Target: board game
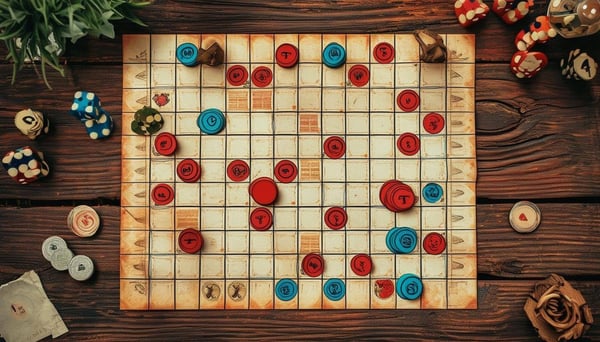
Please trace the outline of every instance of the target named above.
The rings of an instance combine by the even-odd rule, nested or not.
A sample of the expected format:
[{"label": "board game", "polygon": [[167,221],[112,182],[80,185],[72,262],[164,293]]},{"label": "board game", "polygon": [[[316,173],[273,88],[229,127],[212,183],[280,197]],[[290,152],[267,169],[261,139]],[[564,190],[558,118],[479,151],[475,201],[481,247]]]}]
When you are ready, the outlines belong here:
[{"label": "board game", "polygon": [[[421,63],[418,43],[412,33],[377,34],[207,34],[123,35],[122,189],[120,245],[120,308],[126,310],[278,309],[477,309],[475,98],[475,36],[466,34],[441,34],[448,51],[445,63]],[[165,124],[158,133],[138,135],[130,129],[137,111],[146,106],[159,111]],[[180,62],[191,54],[181,45],[209,49],[215,42],[223,49],[224,63],[217,65],[187,65]],[[170,140],[158,135],[171,132]]]}]

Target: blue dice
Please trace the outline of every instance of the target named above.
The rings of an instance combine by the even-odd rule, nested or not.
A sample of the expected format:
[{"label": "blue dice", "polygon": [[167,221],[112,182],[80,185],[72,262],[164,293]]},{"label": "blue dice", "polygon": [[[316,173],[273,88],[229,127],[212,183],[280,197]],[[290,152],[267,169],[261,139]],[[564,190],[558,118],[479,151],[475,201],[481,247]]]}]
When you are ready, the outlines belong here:
[{"label": "blue dice", "polygon": [[11,178],[22,184],[27,184],[35,181],[48,175],[50,170],[48,165],[45,160],[42,153],[29,146],[24,146],[8,152],[2,157],[2,164]]},{"label": "blue dice", "polygon": [[105,138],[111,134],[114,125],[110,114],[104,110],[101,106],[100,98],[93,92],[81,90],[76,92],[75,91],[73,102],[71,107],[70,114],[77,118],[83,123],[90,138],[95,140]]}]

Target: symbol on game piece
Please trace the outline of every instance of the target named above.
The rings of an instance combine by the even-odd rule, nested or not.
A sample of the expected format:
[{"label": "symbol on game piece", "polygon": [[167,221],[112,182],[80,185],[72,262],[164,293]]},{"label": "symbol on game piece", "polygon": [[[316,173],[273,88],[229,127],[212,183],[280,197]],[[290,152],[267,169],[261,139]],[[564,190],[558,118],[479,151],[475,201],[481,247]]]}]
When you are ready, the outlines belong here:
[{"label": "symbol on game piece", "polygon": [[277,198],[278,194],[278,189],[276,184],[271,178],[265,177],[260,177],[251,182],[249,188],[249,192],[251,196],[255,202],[261,205],[267,206],[273,204]]},{"label": "symbol on game piece", "polygon": [[426,131],[431,134],[435,134],[439,133],[443,130],[445,122],[444,117],[438,113],[434,112],[431,112],[424,117],[423,122],[423,126]]},{"label": "symbol on game piece", "polygon": [[415,134],[407,132],[400,135],[397,141],[397,146],[400,151],[405,155],[410,156],[415,155],[419,151],[420,147],[420,143],[419,139]]},{"label": "symbol on game piece", "polygon": [[420,101],[419,96],[415,91],[410,89],[406,89],[399,93],[397,97],[397,104],[403,111],[407,112],[411,112],[415,110],[419,105]]},{"label": "symbol on game piece", "polygon": [[198,52],[199,52],[198,48],[193,44],[188,42],[181,44],[177,47],[176,53],[176,57],[183,65],[191,67],[197,65]]},{"label": "symbol on game piece", "polygon": [[353,85],[357,87],[361,87],[366,85],[369,81],[370,75],[369,69],[363,65],[353,65],[348,72],[348,77]]},{"label": "symbol on game piece", "polygon": [[271,83],[272,79],[272,72],[268,67],[264,66],[260,66],[256,68],[255,68],[251,75],[252,81],[253,84],[257,87],[266,87]]},{"label": "symbol on game piece", "polygon": [[177,174],[182,181],[187,183],[191,183],[195,182],[199,180],[201,175],[201,169],[199,164],[195,160],[187,158],[178,163],[177,170]]},{"label": "symbol on game piece", "polygon": [[346,52],[344,48],[339,44],[335,42],[332,42],[327,45],[323,51],[322,58],[322,62],[328,67],[333,68],[337,68],[344,64],[346,60]]},{"label": "symbol on game piece", "polygon": [[219,133],[223,128],[225,124],[225,117],[222,111],[218,109],[214,108],[210,108],[202,111],[197,120],[197,124],[201,131],[207,134],[212,135]]},{"label": "symbol on game piece", "polygon": [[162,183],[155,186],[152,191],[152,198],[156,205],[166,205],[170,203],[174,198],[174,192],[171,186],[167,184]]},{"label": "symbol on game piece", "polygon": [[194,254],[198,252],[201,248],[203,244],[203,240],[202,236],[198,230],[193,228],[187,228],[180,232],[178,238],[178,244],[181,250],[186,253],[190,254]]},{"label": "symbol on game piece", "polygon": [[285,278],[278,281],[275,287],[275,292],[278,298],[283,301],[289,301],[293,299],[297,295],[298,291],[298,285],[293,280],[288,278]]},{"label": "symbol on game piece", "polygon": [[250,215],[250,223],[252,227],[256,230],[261,231],[268,230],[272,226],[273,220],[272,213],[266,208],[260,207],[253,210]]},{"label": "symbol on game piece", "polygon": [[309,253],[303,258],[302,263],[302,270],[305,275],[312,277],[316,277],[320,276],[323,272],[324,268],[324,260],[320,254],[314,253]]},{"label": "symbol on game piece", "polygon": [[394,285],[391,279],[379,279],[375,281],[374,286],[375,295],[379,298],[384,299],[388,298],[393,295],[394,291]]},{"label": "symbol on game piece", "polygon": [[381,42],[374,47],[373,53],[375,60],[382,64],[387,64],[391,62],[394,58],[395,56],[395,51],[393,46],[389,43],[385,42]]},{"label": "symbol on game piece", "polygon": [[326,139],[323,145],[324,149],[324,153],[331,159],[338,159],[342,157],[345,153],[346,148],[345,141],[341,137],[337,136],[331,136]]},{"label": "symbol on game piece", "polygon": [[443,195],[443,191],[442,186],[436,183],[429,183],[424,186],[422,193],[423,197],[427,203],[434,203],[439,202]]},{"label": "symbol on game piece", "polygon": [[233,65],[228,69],[226,77],[230,85],[235,86],[240,86],[244,85],[247,81],[248,77],[248,72],[247,70],[244,66],[240,65]]},{"label": "symbol on game piece", "polygon": [[177,147],[177,142],[176,137],[172,134],[167,132],[163,132],[156,136],[154,144],[155,149],[159,154],[164,156],[168,156],[172,155],[175,151]]},{"label": "symbol on game piece", "polygon": [[228,296],[234,301],[240,301],[245,298],[247,292],[246,287],[246,285],[240,282],[233,282],[229,284],[228,289]]},{"label": "symbol on game piece", "polygon": [[338,230],[342,228],[346,225],[347,221],[347,213],[343,208],[339,207],[331,207],[325,212],[324,217],[325,224],[331,229]]},{"label": "symbol on game piece", "polygon": [[228,165],[227,170],[227,174],[229,178],[233,181],[238,182],[246,180],[249,176],[249,166],[245,161],[241,160],[234,160]]},{"label": "symbol on game piece", "polygon": [[351,260],[350,266],[354,273],[359,276],[366,276],[371,272],[372,268],[372,261],[369,255],[365,254],[356,254]]},{"label": "symbol on game piece", "polygon": [[338,301],[342,299],[345,295],[345,291],[346,291],[344,282],[340,279],[336,278],[333,278],[326,281],[323,288],[324,293],[326,297],[330,300],[334,301]]},{"label": "symbol on game piece", "polygon": [[289,183],[293,181],[296,177],[298,173],[298,170],[296,166],[292,161],[288,160],[282,160],[277,163],[274,171],[275,177],[282,183]]},{"label": "symbol on game piece", "polygon": [[441,254],[445,250],[446,246],[446,241],[443,235],[437,232],[433,232],[424,237],[423,244],[423,248],[428,254],[435,255]]},{"label": "symbol on game piece", "polygon": [[169,95],[168,93],[161,93],[159,94],[155,94],[152,98],[153,101],[160,107],[164,106],[170,102]]},{"label": "symbol on game piece", "polygon": [[401,298],[408,300],[414,300],[420,297],[422,293],[423,289],[423,285],[421,279],[417,276],[413,274],[408,273],[403,275],[397,280],[396,285],[396,291]]},{"label": "symbol on game piece", "polygon": [[219,285],[215,283],[208,283],[204,285],[202,290],[205,298],[210,301],[215,301],[220,297],[221,293],[221,289]]},{"label": "symbol on game piece", "polygon": [[279,46],[276,51],[276,63],[280,66],[284,68],[291,68],[297,64],[299,58],[299,54],[298,50],[295,46],[288,43],[284,43]]}]

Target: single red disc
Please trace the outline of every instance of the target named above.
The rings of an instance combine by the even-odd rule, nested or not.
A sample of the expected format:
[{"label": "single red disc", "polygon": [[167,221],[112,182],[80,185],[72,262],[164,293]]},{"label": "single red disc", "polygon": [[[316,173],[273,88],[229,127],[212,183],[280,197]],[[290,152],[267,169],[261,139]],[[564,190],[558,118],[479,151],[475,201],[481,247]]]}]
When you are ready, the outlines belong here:
[{"label": "single red disc", "polygon": [[420,148],[420,142],[418,136],[412,133],[407,132],[400,135],[397,141],[397,146],[400,151],[405,155],[411,156],[416,154]]},{"label": "single red disc", "polygon": [[245,161],[241,160],[235,160],[228,164],[227,170],[227,174],[229,178],[233,181],[238,182],[246,180],[249,176],[249,172],[250,170],[248,165]]},{"label": "single red disc", "polygon": [[273,217],[271,212],[266,208],[260,207],[253,210],[250,215],[250,223],[253,228],[260,231],[268,230],[272,225],[273,221]]},{"label": "single red disc", "polygon": [[175,151],[177,147],[177,143],[176,138],[172,133],[164,132],[157,135],[155,139],[154,145],[157,152],[162,155],[167,156],[172,155]]},{"label": "single red disc", "polygon": [[193,254],[197,253],[201,248],[203,244],[203,239],[199,231],[193,228],[187,228],[179,233],[178,240],[178,244],[181,250],[186,253]]},{"label": "single red disc", "polygon": [[253,72],[252,73],[252,83],[257,87],[266,87],[271,83],[272,79],[272,72],[268,67],[264,66],[260,66],[256,68],[255,68]]},{"label": "single red disc", "polygon": [[271,178],[265,177],[261,177],[256,179],[250,184],[249,188],[249,192],[252,197],[256,203],[266,206],[274,203],[277,198],[278,194],[278,189],[276,183]]},{"label": "single red disc", "polygon": [[434,112],[432,112],[428,114],[423,118],[423,126],[426,131],[431,134],[435,134],[439,133],[443,130],[445,122],[444,118],[441,114]]},{"label": "single red disc", "polygon": [[233,65],[227,70],[227,74],[226,76],[228,81],[230,85],[235,86],[240,86],[246,83],[246,82],[248,78],[248,72],[246,68],[244,66],[240,65]]},{"label": "single red disc", "polygon": [[369,82],[370,74],[369,70],[366,66],[362,65],[353,65],[348,72],[348,77],[353,85],[357,87],[361,87],[365,85]]},{"label": "single red disc", "polygon": [[375,281],[375,292],[376,296],[382,299],[384,299],[388,298],[394,294],[395,290],[394,284],[393,284],[392,280],[388,279],[379,279]]},{"label": "single red disc", "polygon": [[387,64],[391,62],[394,58],[395,56],[395,50],[393,46],[389,43],[385,42],[381,42],[374,47],[373,53],[375,60],[382,64]]},{"label": "single red disc", "polygon": [[152,191],[152,198],[156,205],[166,205],[170,203],[174,198],[174,191],[171,186],[167,184],[162,183],[155,186]]},{"label": "single red disc", "polygon": [[302,267],[304,274],[305,274],[311,277],[318,277],[323,273],[324,269],[324,260],[321,255],[314,253],[309,253],[303,258],[302,263]]},{"label": "single red disc", "polygon": [[414,111],[418,107],[420,102],[419,95],[413,90],[408,89],[401,91],[397,97],[397,104],[403,111],[408,112]]},{"label": "single red disc", "polygon": [[282,183],[289,183],[293,181],[297,176],[298,170],[296,165],[292,161],[288,160],[281,160],[276,164],[274,172],[276,178]]},{"label": "single red disc", "polygon": [[391,205],[397,210],[393,210],[396,212],[404,211],[409,209],[413,207],[415,203],[416,199],[414,194],[412,190],[409,186],[403,184],[400,186],[398,186],[390,192]]},{"label": "single red disc", "polygon": [[350,266],[352,270],[356,275],[361,276],[366,276],[371,272],[372,268],[372,261],[369,255],[365,254],[356,254],[351,260]]},{"label": "single red disc", "polygon": [[324,217],[325,224],[331,229],[338,230],[342,228],[346,225],[347,221],[347,213],[343,208],[339,207],[331,207],[325,212]]},{"label": "single red disc", "polygon": [[298,61],[299,57],[299,53],[297,48],[293,45],[288,43],[284,43],[279,46],[276,50],[276,63],[280,66],[284,68],[290,68],[296,65]]},{"label": "single red disc", "polygon": [[177,174],[183,182],[191,183],[195,182],[199,180],[201,175],[201,168],[197,161],[188,158],[180,161],[177,167]]},{"label": "single red disc", "polygon": [[436,255],[441,254],[445,250],[446,246],[446,241],[443,235],[436,232],[432,232],[425,236],[423,243],[423,247],[425,251],[429,254]]},{"label": "single red disc", "polygon": [[337,136],[331,136],[326,139],[323,145],[324,149],[324,153],[331,159],[338,159],[342,157],[345,153],[346,148],[345,141],[341,137]]}]

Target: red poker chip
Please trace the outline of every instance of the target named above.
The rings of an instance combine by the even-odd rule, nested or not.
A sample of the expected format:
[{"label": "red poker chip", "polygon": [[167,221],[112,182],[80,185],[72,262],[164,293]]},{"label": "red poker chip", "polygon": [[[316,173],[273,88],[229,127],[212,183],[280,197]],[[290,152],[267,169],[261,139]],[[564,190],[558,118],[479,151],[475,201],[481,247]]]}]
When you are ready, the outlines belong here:
[{"label": "red poker chip", "polygon": [[160,154],[164,156],[168,156],[172,155],[175,151],[177,147],[177,142],[176,137],[172,134],[167,132],[163,132],[156,136],[154,144],[156,151]]},{"label": "red poker chip", "polygon": [[356,275],[361,276],[366,276],[371,272],[372,268],[372,261],[369,255],[365,254],[356,254],[351,260],[350,266],[352,270]]},{"label": "red poker chip", "polygon": [[256,179],[250,184],[249,189],[249,193],[256,203],[260,204],[265,206],[273,204],[277,198],[278,194],[278,189],[276,183],[271,178],[265,177],[261,177]]},{"label": "red poker chip", "polygon": [[272,70],[265,66],[260,66],[256,68],[255,68],[251,75],[252,81],[253,84],[257,87],[266,87],[271,83],[272,79]]},{"label": "red poker chip", "polygon": [[277,179],[282,183],[289,183],[293,181],[297,177],[298,171],[297,167],[292,161],[288,160],[280,160],[276,165],[274,170],[274,174]]},{"label": "red poker chip", "polygon": [[178,244],[181,250],[187,253],[194,254],[199,252],[203,244],[203,239],[199,231],[193,228],[187,228],[179,233],[178,240]]},{"label": "red poker chip", "polygon": [[363,65],[353,65],[348,72],[348,77],[353,85],[357,87],[361,87],[366,85],[369,81],[370,75],[369,69]]},{"label": "red poker chip", "polygon": [[250,168],[246,162],[242,160],[235,160],[228,164],[227,171],[227,175],[232,181],[239,182],[246,180],[249,176],[250,172]]},{"label": "red poker chip", "polygon": [[198,181],[201,175],[201,168],[199,164],[194,160],[188,158],[180,161],[177,167],[177,174],[181,180],[188,183],[192,183]]},{"label": "red poker chip", "polygon": [[439,133],[443,130],[445,122],[444,118],[441,114],[434,112],[432,112],[428,114],[423,118],[423,126],[426,131],[431,134],[435,134]]},{"label": "red poker chip", "polygon": [[244,66],[240,65],[232,65],[227,71],[226,78],[230,85],[235,86],[240,86],[245,84],[248,78],[248,72],[246,68]]},{"label": "red poker chip", "polygon": [[342,228],[346,225],[348,217],[346,212],[343,208],[339,207],[331,207],[325,212],[324,217],[324,222],[329,228],[334,230],[338,230]]},{"label": "red poker chip", "polygon": [[324,260],[320,254],[314,253],[309,253],[303,258],[302,263],[302,269],[305,274],[311,277],[318,277],[323,273],[324,269]]},{"label": "red poker chip", "polygon": [[273,221],[273,217],[271,212],[266,208],[260,207],[253,210],[250,215],[250,223],[252,227],[256,230],[262,231],[267,230],[272,226]]},{"label": "red poker chip", "polygon": [[386,205],[387,201],[386,202],[386,197],[389,190],[390,189],[395,185],[402,182],[395,180],[388,180],[381,186],[379,194],[379,197],[382,204]]},{"label": "red poker chip", "polygon": [[171,186],[167,184],[162,183],[155,186],[152,191],[152,198],[156,205],[166,205],[172,202],[174,198],[174,191]]},{"label": "red poker chip", "polygon": [[293,45],[288,43],[284,43],[279,46],[276,50],[276,63],[280,66],[284,68],[290,68],[296,65],[299,59],[299,52],[297,48]]},{"label": "red poker chip", "polygon": [[395,187],[387,193],[389,194],[390,206],[388,209],[393,208],[395,212],[405,211],[413,207],[415,203],[415,196],[411,188],[404,184],[400,184]]},{"label": "red poker chip", "polygon": [[382,43],[377,44],[374,49],[373,52],[374,57],[376,61],[382,64],[387,64],[391,62],[394,58],[395,56],[395,50],[393,46],[389,43],[385,42],[380,42]]},{"label": "red poker chip", "polygon": [[419,105],[420,101],[419,96],[414,90],[406,89],[399,93],[397,97],[397,104],[403,111],[408,112],[414,111]]},{"label": "red poker chip", "polygon": [[446,241],[443,235],[436,232],[432,232],[425,236],[423,243],[423,247],[425,251],[429,254],[436,255],[441,254],[445,250],[446,246]]},{"label": "red poker chip", "polygon": [[400,135],[397,141],[397,146],[400,151],[405,155],[410,156],[415,155],[419,151],[420,147],[420,141],[417,135],[408,132]]},{"label": "red poker chip", "polygon": [[393,283],[391,279],[379,279],[375,281],[375,292],[376,296],[382,299],[384,299],[388,298],[394,294],[395,290],[394,284]]},{"label": "red poker chip", "polygon": [[345,153],[346,148],[345,141],[341,137],[337,136],[331,136],[326,139],[323,145],[324,152],[329,158],[334,159],[338,159],[342,157]]}]

